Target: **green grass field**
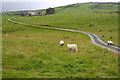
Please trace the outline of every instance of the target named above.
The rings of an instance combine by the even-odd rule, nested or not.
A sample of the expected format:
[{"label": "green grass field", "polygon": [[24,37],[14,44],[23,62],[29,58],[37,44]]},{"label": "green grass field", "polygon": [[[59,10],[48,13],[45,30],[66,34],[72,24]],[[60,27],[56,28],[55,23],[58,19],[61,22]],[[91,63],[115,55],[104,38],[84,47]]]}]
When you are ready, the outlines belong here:
[{"label": "green grass field", "polygon": [[[2,74],[3,78],[118,78],[118,54],[115,53],[106,49],[99,47],[92,43],[90,37],[81,33],[74,32],[62,31],[50,29],[34,28],[36,27],[26,26],[22,25],[13,23],[6,21],[6,19],[11,18],[17,21],[18,21],[31,24],[40,25],[52,26],[55,27],[66,28],[85,31],[87,32],[91,32],[96,34],[104,40],[105,42],[110,39],[114,42],[117,47],[118,45],[118,25],[117,19],[118,15],[116,14],[108,14],[98,13],[100,14],[92,13],[64,13],[62,14],[58,12],[57,13],[53,15],[43,16],[39,16],[25,17],[15,16],[3,15],[2,23],[3,21],[2,48],[2,64],[3,72]],[[71,52],[67,49],[66,45],[68,43],[74,43],[78,45],[78,51],[76,52]],[[64,40],[66,44],[62,47],[58,44],[60,40]],[[92,22],[94,23],[94,27],[89,27]],[[7,34],[9,36],[4,36]],[[109,38],[112,36],[112,39]]]},{"label": "green grass field", "polygon": [[[75,77],[84,78],[116,78],[117,76],[117,58],[117,54],[115,53],[102,48],[95,45],[91,42],[89,37],[85,35],[84,34],[71,32],[54,30],[37,28],[25,26],[8,22],[3,20],[3,31],[7,33],[8,34],[7,38],[3,32],[3,78],[64,78],[66,77],[71,78],[69,77],[77,78]],[[65,40],[66,43],[76,43],[78,46],[78,52],[74,53],[70,52],[69,51],[65,46],[62,47],[58,44],[61,39]],[[67,36],[70,38],[63,38]]]}]

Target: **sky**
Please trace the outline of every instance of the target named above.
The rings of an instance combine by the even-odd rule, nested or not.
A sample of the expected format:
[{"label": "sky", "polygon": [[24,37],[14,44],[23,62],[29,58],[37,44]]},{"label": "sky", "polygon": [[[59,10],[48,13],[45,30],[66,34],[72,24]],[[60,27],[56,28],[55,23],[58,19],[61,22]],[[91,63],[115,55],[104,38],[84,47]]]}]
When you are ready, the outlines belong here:
[{"label": "sky", "polygon": [[27,10],[32,10],[45,9],[51,7],[55,7],[62,6],[70,4],[78,3],[91,2],[119,2],[119,0],[2,0],[2,10],[3,12],[8,11],[12,11]]}]

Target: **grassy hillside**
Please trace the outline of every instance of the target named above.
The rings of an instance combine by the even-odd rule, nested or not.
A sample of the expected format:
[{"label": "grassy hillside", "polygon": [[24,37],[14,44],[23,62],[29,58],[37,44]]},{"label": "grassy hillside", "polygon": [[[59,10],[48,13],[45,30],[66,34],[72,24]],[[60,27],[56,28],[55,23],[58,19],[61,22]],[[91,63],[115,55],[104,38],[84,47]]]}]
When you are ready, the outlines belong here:
[{"label": "grassy hillside", "polygon": [[91,12],[95,13],[93,12],[97,13],[95,12],[99,13],[97,12],[111,12],[118,11],[118,4],[116,3],[77,3],[79,4],[75,4],[64,6],[59,7],[55,8],[56,12],[57,13],[61,13],[59,14],[65,13],[63,14],[68,13],[66,14],[71,13],[80,13]]},{"label": "grassy hillside", "polygon": [[[98,35],[103,41],[107,42],[108,40],[112,40],[116,46],[120,46],[118,44],[118,14],[110,14],[98,13],[100,14],[96,13],[72,13],[70,14],[59,14],[44,16],[40,16],[28,17],[16,19],[14,20],[18,21],[23,22],[31,24],[39,25],[43,25],[56,27],[65,28],[79,30],[93,33]],[[91,25],[93,24],[94,26]]]},{"label": "grassy hillside", "polygon": [[[49,29],[35,28],[33,27],[16,24],[5,21],[6,18],[12,18],[15,16],[3,16],[3,49],[2,47],[3,53],[3,78],[72,78],[70,77],[77,78],[116,78],[117,76],[118,62],[117,54],[115,53],[102,48],[95,45],[91,42],[89,37],[85,35],[84,34],[71,32],[54,30]],[[74,52],[69,52],[69,51],[66,46],[60,47],[58,43],[61,39],[65,40],[66,43],[76,43],[78,46],[78,52],[72,53]],[[29,19],[29,22],[32,17],[30,18],[23,18],[26,23],[25,19]],[[37,17],[33,17],[34,24],[36,22],[34,18],[38,18]],[[6,33],[9,36],[5,36]],[[44,16],[47,17],[51,17],[49,16]],[[41,18],[43,17],[38,17]]]}]

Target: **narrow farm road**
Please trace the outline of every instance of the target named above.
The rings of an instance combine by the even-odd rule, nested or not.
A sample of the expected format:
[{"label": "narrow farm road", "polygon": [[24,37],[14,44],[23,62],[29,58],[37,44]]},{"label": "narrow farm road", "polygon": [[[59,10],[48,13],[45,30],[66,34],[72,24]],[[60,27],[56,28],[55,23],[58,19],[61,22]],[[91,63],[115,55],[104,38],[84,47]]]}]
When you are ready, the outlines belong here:
[{"label": "narrow farm road", "polygon": [[87,35],[90,36],[91,39],[93,43],[103,48],[105,48],[109,50],[113,51],[120,54],[120,47],[113,46],[111,45],[107,45],[107,43],[103,42],[98,36],[92,33],[82,31],[76,30],[67,29],[59,28],[50,27],[44,26],[33,25],[25,23],[18,22],[11,19],[8,19],[6,20],[14,23],[25,25],[28,26],[38,27],[43,28],[47,28],[59,30],[70,31],[75,32],[79,32]]}]

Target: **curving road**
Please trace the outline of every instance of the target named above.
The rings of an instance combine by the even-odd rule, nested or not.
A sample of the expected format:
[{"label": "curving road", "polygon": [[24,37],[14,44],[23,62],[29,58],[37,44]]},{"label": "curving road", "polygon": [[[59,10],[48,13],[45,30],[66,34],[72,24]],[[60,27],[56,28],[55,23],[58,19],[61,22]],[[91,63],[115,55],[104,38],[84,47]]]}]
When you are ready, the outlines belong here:
[{"label": "curving road", "polygon": [[107,49],[115,52],[120,54],[120,48],[115,46],[109,45],[106,44],[108,43],[103,42],[98,36],[92,33],[82,31],[76,30],[67,29],[59,28],[50,27],[44,26],[33,25],[25,23],[18,22],[11,19],[8,19],[6,20],[14,23],[25,25],[27,26],[31,26],[43,28],[47,28],[59,30],[62,30],[75,32],[79,32],[87,35],[90,36],[91,39],[93,43],[99,46]]}]

